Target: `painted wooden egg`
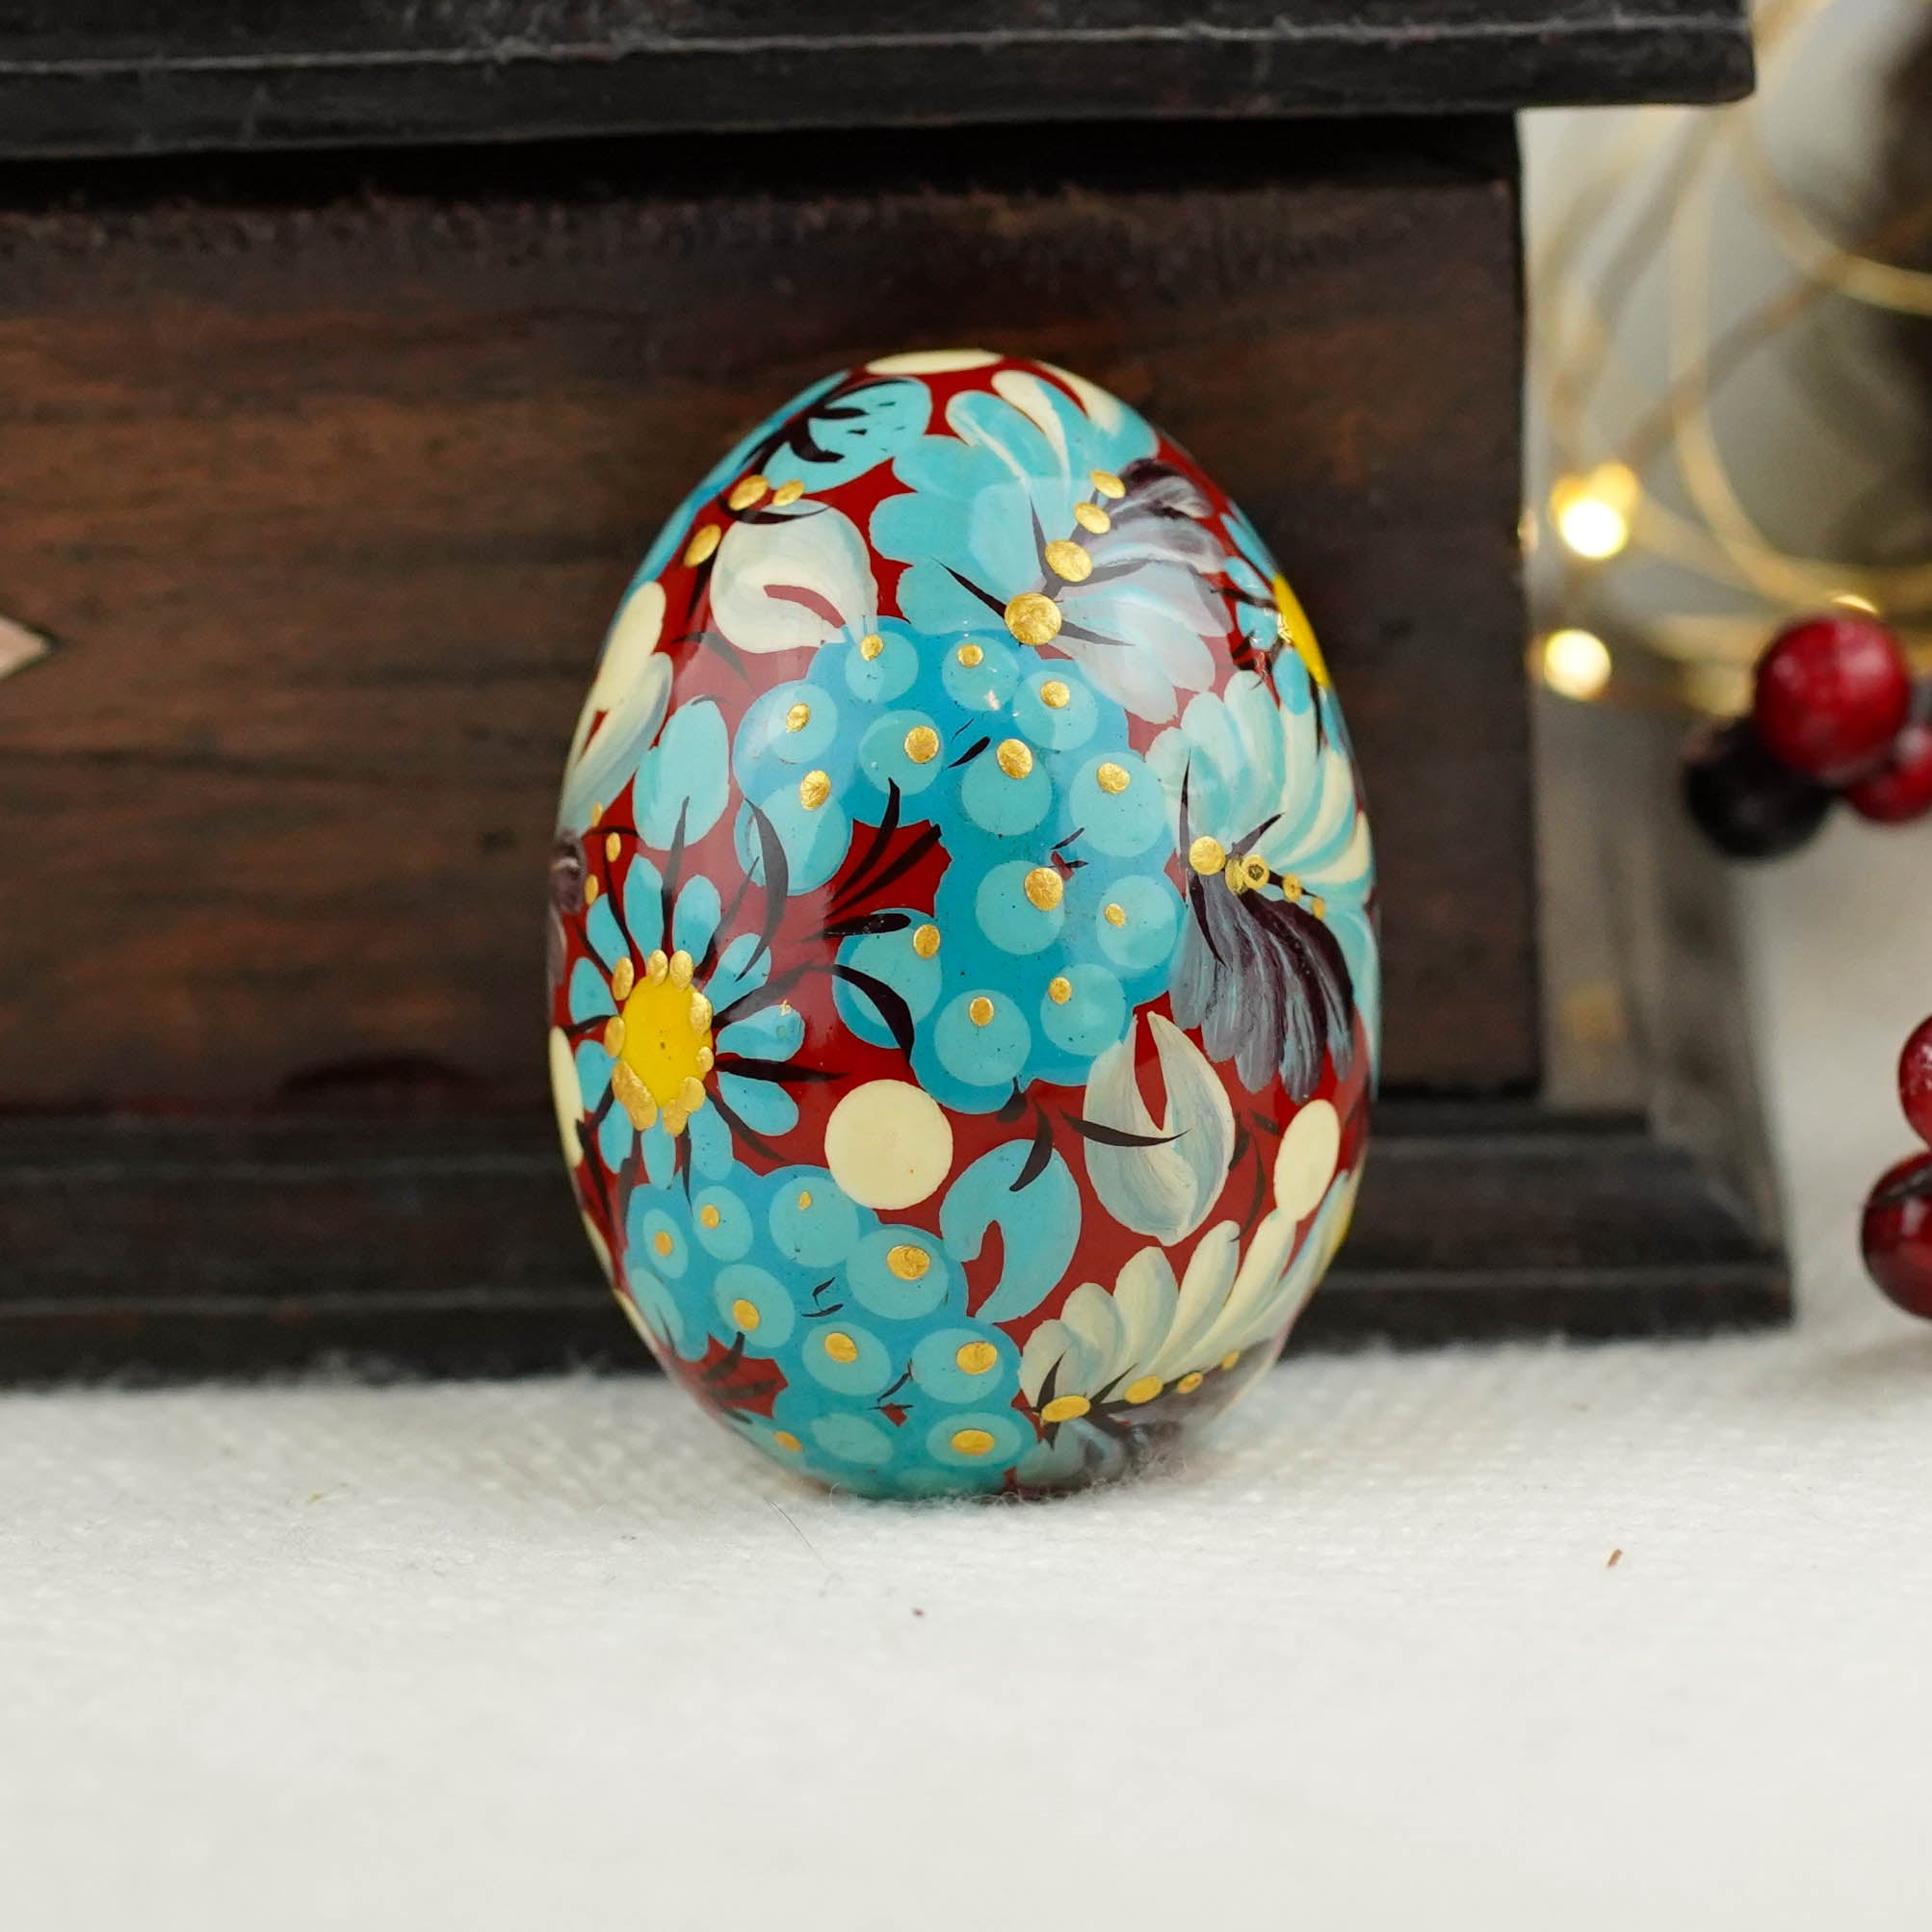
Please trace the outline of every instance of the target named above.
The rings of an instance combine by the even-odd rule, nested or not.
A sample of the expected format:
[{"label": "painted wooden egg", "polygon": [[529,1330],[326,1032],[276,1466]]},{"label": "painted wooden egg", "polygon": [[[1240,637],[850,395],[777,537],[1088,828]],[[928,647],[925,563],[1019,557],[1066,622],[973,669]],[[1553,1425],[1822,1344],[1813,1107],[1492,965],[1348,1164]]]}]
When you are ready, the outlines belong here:
[{"label": "painted wooden egg", "polygon": [[665,1368],[748,1443],[822,1483],[885,1497],[1061,1488],[1121,1474],[1197,1428],[1270,1363],[1345,1234],[1360,1171],[1377,1043],[1379,979],[1371,846],[1354,761],[1314,633],[1252,525],[1187,456],[1113,396],[1054,366],[986,352],[898,354],[820,381],[745,437],[688,496],[653,543],[610,630],[567,762],[553,871],[549,1052],[563,1143],[586,1223],[624,1308]]}]

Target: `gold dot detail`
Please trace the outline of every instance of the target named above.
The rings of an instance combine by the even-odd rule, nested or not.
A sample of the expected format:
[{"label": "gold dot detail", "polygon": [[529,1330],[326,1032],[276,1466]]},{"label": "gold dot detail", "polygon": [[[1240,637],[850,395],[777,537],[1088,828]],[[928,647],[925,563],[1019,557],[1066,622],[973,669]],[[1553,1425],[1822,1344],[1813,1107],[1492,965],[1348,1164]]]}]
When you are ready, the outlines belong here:
[{"label": "gold dot detail", "polygon": [[752,474],[743,479],[733,486],[726,499],[727,505],[733,511],[741,511],[756,505],[770,492],[770,485],[762,474]]},{"label": "gold dot detail", "polygon": [[723,530],[718,524],[702,526],[692,536],[685,549],[683,560],[686,565],[694,567],[707,561],[717,550],[721,539]]},{"label": "gold dot detail", "polygon": [[992,1344],[985,1342],[971,1342],[960,1346],[955,1354],[955,1363],[962,1371],[976,1375],[982,1374],[992,1370],[998,1362],[998,1350]]},{"label": "gold dot detail", "polygon": [[774,1432],[771,1440],[776,1447],[788,1453],[797,1453],[803,1449],[799,1438],[790,1431],[781,1429]]},{"label": "gold dot detail", "polygon": [[1240,1360],[1240,1350],[1228,1352],[1222,1359],[1219,1366],[1223,1371],[1232,1370]]},{"label": "gold dot detail", "polygon": [[741,1330],[747,1332],[755,1331],[760,1324],[761,1317],[756,1305],[741,1296],[733,1301],[730,1312],[734,1321]]},{"label": "gold dot detail", "polygon": [[923,959],[929,959],[936,955],[941,944],[941,934],[936,926],[928,923],[921,926],[914,930],[911,943],[916,955]]},{"label": "gold dot detail", "polygon": [[773,507],[787,507],[804,495],[804,485],[802,482],[795,479],[778,485],[772,495],[771,502]]},{"label": "gold dot detail", "polygon": [[607,833],[604,845],[605,853],[607,861],[614,862],[618,858],[621,850],[621,839],[615,831]]},{"label": "gold dot detail", "polygon": [[908,1281],[921,1280],[929,1270],[932,1259],[927,1251],[914,1244],[907,1243],[895,1246],[889,1250],[886,1258],[889,1270],[898,1278]]},{"label": "gold dot detail", "polygon": [[1064,883],[1058,872],[1050,866],[1040,866],[1030,871],[1025,877],[1023,890],[1028,899],[1036,908],[1050,911],[1060,904],[1064,889]]},{"label": "gold dot detail", "polygon": [[628,954],[619,958],[612,972],[611,988],[614,997],[620,1003],[627,999],[634,987],[636,979],[636,970],[632,958]]},{"label": "gold dot detail", "polygon": [[803,702],[797,702],[791,706],[786,713],[785,725],[787,731],[793,733],[802,730],[810,722],[812,715],[810,706]]},{"label": "gold dot detail", "polygon": [[1088,533],[1098,535],[1107,533],[1111,528],[1111,519],[1108,512],[1097,505],[1083,503],[1075,506],[1073,512],[1076,522]]},{"label": "gold dot detail", "polygon": [[1204,876],[1212,876],[1220,873],[1226,864],[1227,854],[1219,841],[1210,835],[1202,835],[1191,842],[1188,850],[1188,862],[1194,872]]},{"label": "gold dot detail", "polygon": [[979,666],[983,661],[983,648],[976,643],[968,642],[960,646],[956,653],[956,660],[962,666],[970,668]]},{"label": "gold dot detail", "polygon": [[1116,500],[1122,498],[1126,493],[1124,483],[1118,476],[1109,471],[1095,469],[1089,472],[1089,479],[1094,488],[1103,496]]},{"label": "gold dot detail", "polygon": [[994,1447],[994,1438],[987,1430],[977,1428],[963,1428],[953,1433],[951,1439],[951,1446],[954,1451],[962,1455],[979,1456],[989,1452]]},{"label": "gold dot detail", "polygon": [[1070,979],[1063,976],[1056,976],[1049,983],[1047,990],[1049,998],[1057,1005],[1066,1005],[1071,998],[1073,990]]},{"label": "gold dot detail", "polygon": [[601,891],[600,883],[596,877],[591,876],[587,878],[585,885],[585,897],[587,904],[594,902],[600,895]]},{"label": "gold dot detail", "polygon": [[995,752],[996,762],[1003,772],[1012,778],[1019,779],[1030,775],[1033,768],[1033,758],[1031,748],[1019,739],[1007,739],[1000,744]]},{"label": "gold dot detail", "polygon": [[694,962],[689,951],[679,949],[670,954],[666,967],[668,978],[671,983],[681,988],[688,988],[692,983],[694,974]]},{"label": "gold dot detail", "polygon": [[1045,546],[1043,554],[1049,568],[1062,580],[1073,583],[1083,582],[1090,575],[1093,567],[1092,559],[1083,547],[1071,539],[1062,538],[1051,541]]},{"label": "gold dot detail", "polygon": [[796,1205],[802,1211],[810,1209],[813,1204],[813,1195],[809,1189],[802,1189],[796,1197]]},{"label": "gold dot detail", "polygon": [[858,646],[861,657],[868,662],[875,661],[882,653],[884,646],[883,637],[875,632],[862,637]]},{"label": "gold dot detail", "polygon": [[849,1364],[857,1360],[860,1352],[857,1345],[850,1336],[841,1331],[833,1331],[823,1336],[822,1345],[825,1354],[834,1361],[843,1364]]},{"label": "gold dot detail", "polygon": [[968,1017],[975,1026],[983,1027],[990,1024],[994,1016],[994,1005],[991,999],[983,995],[974,997],[968,1005]]},{"label": "gold dot detail", "polygon": [[922,724],[914,727],[906,733],[903,743],[904,753],[914,764],[923,765],[930,762],[938,753],[940,746],[939,736],[933,727]]},{"label": "gold dot detail", "polygon": [[1126,909],[1116,902],[1110,902],[1104,908],[1104,916],[1108,923],[1116,927],[1123,927],[1127,922]]},{"label": "gold dot detail", "polygon": [[672,1252],[674,1245],[673,1239],[668,1231],[660,1229],[653,1238],[653,1245],[659,1256],[667,1256]]},{"label": "gold dot detail", "polygon": [[717,1205],[707,1204],[699,1210],[698,1218],[701,1225],[709,1230],[714,1230],[720,1225],[721,1214]]},{"label": "gold dot detail", "polygon": [[1200,1371],[1191,1371],[1179,1379],[1175,1385],[1177,1393],[1184,1395],[1192,1395],[1201,1385],[1204,1378]]},{"label": "gold dot detail", "polygon": [[1140,1377],[1127,1386],[1122,1392],[1124,1401],[1136,1405],[1142,1404],[1153,1399],[1161,1394],[1164,1385],[1160,1378],[1151,1374]]},{"label": "gold dot detail", "polygon": [[626,1034],[625,1023],[621,1015],[614,1015],[607,1023],[602,1035],[604,1050],[614,1057],[621,1054]]},{"label": "gold dot detail", "polygon": [[627,1062],[618,1059],[613,1067],[611,1078],[613,1095],[638,1131],[643,1132],[655,1125],[659,1117],[658,1104]]},{"label": "gold dot detail", "polygon": [[1091,1406],[1089,1399],[1084,1396],[1070,1394],[1053,1398],[1039,1412],[1042,1421],[1051,1424],[1079,1419],[1087,1414]]},{"label": "gold dot detail", "polygon": [[801,805],[808,810],[815,810],[823,805],[830,794],[830,778],[823,770],[816,770],[807,773],[799,782],[798,795]]},{"label": "gold dot detail", "polygon": [[1130,781],[1130,773],[1117,763],[1110,761],[1101,764],[1096,770],[1096,780],[1102,790],[1110,795],[1118,795],[1128,788]]},{"label": "gold dot detail", "polygon": [[1066,708],[1071,698],[1070,687],[1062,680],[1050,679],[1041,686],[1039,694],[1042,702],[1050,708],[1057,709]]},{"label": "gold dot detail", "polygon": [[1009,632],[1021,643],[1036,646],[1051,642],[1061,630],[1062,616],[1057,605],[1049,597],[1039,592],[1022,592],[1012,598],[1005,607],[1004,616]]}]

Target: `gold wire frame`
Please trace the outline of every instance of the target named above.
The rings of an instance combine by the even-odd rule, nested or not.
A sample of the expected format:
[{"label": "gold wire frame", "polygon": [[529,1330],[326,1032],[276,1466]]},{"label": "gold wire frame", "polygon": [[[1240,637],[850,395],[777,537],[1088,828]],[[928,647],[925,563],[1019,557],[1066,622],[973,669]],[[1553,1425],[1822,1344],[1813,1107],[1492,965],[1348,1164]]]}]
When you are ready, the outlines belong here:
[{"label": "gold wire frame", "polygon": [[[1532,649],[1532,668],[1567,695],[1725,714],[1744,705],[1750,666],[1778,623],[1833,603],[1876,610],[1898,629],[1920,670],[1932,668],[1932,559],[1894,567],[1783,550],[1755,520],[1736,484],[1712,413],[1720,386],[1819,301],[1837,298],[1932,327],[1932,273],[1888,259],[1889,252],[1932,239],[1932,200],[1890,217],[1881,228],[1851,243],[1830,236],[1780,177],[1763,142],[1763,114],[1832,0],[1771,0],[1759,11],[1760,94],[1736,108],[1697,113],[1653,110],[1633,115],[1536,253],[1532,281],[1533,372],[1554,479],[1529,520],[1529,535],[1554,554],[1537,602],[1552,630]],[[1754,310],[1713,334],[1710,278],[1718,190],[1728,180],[1740,185],[1789,272],[1789,280]],[[1667,287],[1665,388],[1655,395],[1617,346],[1617,319],[1633,283],[1656,261]],[[1615,574],[1646,560],[1667,563],[1704,585],[1719,610],[1607,612]],[[1579,260],[1615,212],[1635,208],[1623,239],[1592,275]],[[1669,467],[1690,513],[1662,499],[1654,480]],[[1564,541],[1565,517],[1588,515],[1576,529],[1585,555]],[[1608,646],[1594,653],[1576,649],[1580,635]],[[1608,435],[1598,425],[1614,416],[1624,427]]]}]

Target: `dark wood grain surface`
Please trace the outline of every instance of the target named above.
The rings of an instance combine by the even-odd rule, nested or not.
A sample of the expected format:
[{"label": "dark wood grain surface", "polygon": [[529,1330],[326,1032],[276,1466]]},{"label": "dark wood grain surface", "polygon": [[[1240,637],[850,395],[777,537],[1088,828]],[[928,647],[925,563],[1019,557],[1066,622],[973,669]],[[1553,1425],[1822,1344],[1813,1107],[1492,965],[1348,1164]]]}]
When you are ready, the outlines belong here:
[{"label": "dark wood grain surface", "polygon": [[1253,116],[1497,111],[1542,104],[1728,99],[1748,91],[1753,67],[1741,0],[1216,0],[1181,7],[1151,0],[902,0],[889,8],[853,0],[438,0],[403,7],[376,0],[19,0],[0,11],[0,153],[80,154],[355,143],[467,141],[700,127],[819,127],[972,121],[1026,123],[1126,116]]},{"label": "dark wood grain surface", "polygon": [[219,170],[12,173],[0,208],[0,608],[61,646],[0,691],[0,1105],[272,1109],[373,1080],[455,1110],[541,1106],[538,916],[556,775],[605,618],[655,523],[732,434],[817,375],[875,352],[976,338],[1074,366],[1125,395],[1188,447],[1252,513],[1286,563],[1327,644],[1366,768],[1385,889],[1389,1086],[1482,1092],[1533,1086],[1538,1060],[1527,724],[1517,569],[1519,329],[1513,155],[1505,130],[1188,128],[1072,132],[996,155],[979,139],[693,141],[390,164],[300,161]]}]

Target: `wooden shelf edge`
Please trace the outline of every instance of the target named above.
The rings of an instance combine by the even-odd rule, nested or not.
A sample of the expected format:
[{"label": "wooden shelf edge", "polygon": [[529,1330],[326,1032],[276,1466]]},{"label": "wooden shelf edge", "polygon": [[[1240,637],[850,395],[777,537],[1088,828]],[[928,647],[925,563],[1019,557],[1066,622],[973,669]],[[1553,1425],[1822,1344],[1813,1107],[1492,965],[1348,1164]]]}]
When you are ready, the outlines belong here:
[{"label": "wooden shelf edge", "polygon": [[[363,1372],[497,1376],[586,1366],[640,1366],[641,1353],[602,1287],[577,1227],[547,1121],[520,1115],[487,1119],[199,1121],[12,1118],[0,1126],[0,1384],[245,1376],[341,1364]],[[1688,1333],[1780,1321],[1789,1315],[1788,1273],[1777,1248],[1694,1161],[1624,1117],[1550,1118],[1528,1104],[1475,1109],[1410,1104],[1392,1109],[1373,1146],[1352,1238],[1296,1334],[1298,1348],[1559,1335],[1592,1338]]]}]

